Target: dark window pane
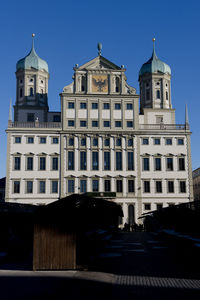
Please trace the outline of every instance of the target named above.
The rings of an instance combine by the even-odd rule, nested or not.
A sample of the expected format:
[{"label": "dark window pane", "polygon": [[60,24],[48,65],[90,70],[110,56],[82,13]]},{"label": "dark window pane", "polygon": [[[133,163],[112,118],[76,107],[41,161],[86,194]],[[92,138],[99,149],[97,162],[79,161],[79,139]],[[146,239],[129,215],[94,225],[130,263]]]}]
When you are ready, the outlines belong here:
[{"label": "dark window pane", "polygon": [[74,170],[74,152],[72,151],[68,151],[68,170]]},{"label": "dark window pane", "polygon": [[98,170],[99,168],[99,164],[98,166],[99,162],[99,153],[97,152],[92,152],[92,169],[94,170]]},{"label": "dark window pane", "polygon": [[149,171],[149,158],[143,158],[143,170],[145,171]]},{"label": "dark window pane", "polygon": [[87,168],[86,154],[85,150],[84,153],[82,150],[80,153],[80,170],[86,170]]},{"label": "dark window pane", "polygon": [[14,181],[14,193],[20,193],[20,181]]},{"label": "dark window pane", "polygon": [[128,192],[130,193],[134,193],[134,180],[128,180]]},{"label": "dark window pane", "polygon": [[110,192],[111,190],[111,181],[109,180],[105,180],[104,183],[104,191],[106,192]]},{"label": "dark window pane", "polygon": [[133,152],[128,152],[128,170],[134,170],[134,157]]},{"label": "dark window pane", "polygon": [[74,180],[68,180],[68,193],[74,193]]},{"label": "dark window pane", "polygon": [[104,152],[104,170],[110,170],[110,152]]},{"label": "dark window pane", "polygon": [[116,170],[122,170],[122,152],[116,152]]},{"label": "dark window pane", "polygon": [[27,157],[27,170],[33,170],[33,157]]},{"label": "dark window pane", "polygon": [[80,192],[82,193],[86,193],[87,191],[87,181],[85,180],[80,180]]},{"label": "dark window pane", "polygon": [[42,170],[46,170],[46,157],[40,157],[40,168],[38,169]]},{"label": "dark window pane", "polygon": [[14,170],[20,170],[21,161],[21,157],[15,157],[14,160]]},{"label": "dark window pane", "polygon": [[92,191],[94,192],[98,192],[99,190],[99,181],[97,180],[92,180]]},{"label": "dark window pane", "polygon": [[58,157],[53,157],[52,160],[52,170],[58,170]]}]

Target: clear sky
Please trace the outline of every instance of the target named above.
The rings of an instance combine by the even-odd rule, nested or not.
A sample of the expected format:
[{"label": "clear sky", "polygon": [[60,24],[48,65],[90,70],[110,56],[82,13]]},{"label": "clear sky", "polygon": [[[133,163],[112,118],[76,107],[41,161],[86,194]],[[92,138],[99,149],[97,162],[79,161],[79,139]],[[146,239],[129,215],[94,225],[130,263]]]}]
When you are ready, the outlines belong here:
[{"label": "clear sky", "polygon": [[18,60],[29,53],[31,46],[31,34],[35,32],[35,48],[38,55],[48,62],[50,75],[49,86],[49,104],[50,110],[60,110],[60,103],[59,94],[65,85],[71,83],[73,72],[72,68],[77,63],[81,65],[97,56],[97,42],[103,43],[102,55],[119,66],[124,65],[127,69],[127,82],[138,90],[138,73],[141,65],[149,59],[152,53],[152,37],[156,36],[156,53],[159,58],[171,66],[172,72],[172,100],[173,108],[176,108],[176,124],[184,124],[185,105],[187,102],[192,136],[192,161],[193,169],[200,167],[199,147],[200,143],[199,135],[200,121],[200,95],[198,91],[200,84],[200,62],[199,58],[200,52],[200,1],[196,0],[185,1],[173,0],[164,1],[158,0],[145,0],[141,1],[129,0],[62,0],[36,0],[32,1],[18,0],[0,1],[0,56],[1,60],[0,85],[0,100],[1,104],[0,117],[0,177],[6,176],[6,132],[9,110],[9,104],[10,98],[15,103],[16,88],[15,69]]}]

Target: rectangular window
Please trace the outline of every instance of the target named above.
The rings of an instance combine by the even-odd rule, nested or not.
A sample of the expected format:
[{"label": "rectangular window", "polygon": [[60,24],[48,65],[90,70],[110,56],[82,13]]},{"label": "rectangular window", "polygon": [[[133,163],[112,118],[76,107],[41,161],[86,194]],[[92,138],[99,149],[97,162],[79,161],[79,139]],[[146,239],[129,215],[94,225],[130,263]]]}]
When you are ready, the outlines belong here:
[{"label": "rectangular window", "polygon": [[80,109],[86,109],[87,107],[87,106],[86,102],[82,102],[84,103],[80,103]]},{"label": "rectangular window", "polygon": [[46,182],[44,181],[39,181],[39,193],[45,193],[46,191]]},{"label": "rectangular window", "polygon": [[121,121],[115,121],[115,127],[121,127]]},{"label": "rectangular window", "polygon": [[104,121],[104,127],[110,127],[110,121]]},{"label": "rectangular window", "polygon": [[72,179],[70,180],[68,180],[68,193],[74,193],[75,189],[74,191],[74,180]]},{"label": "rectangular window", "polygon": [[74,109],[74,102],[68,102],[68,109]]},{"label": "rectangular window", "polygon": [[121,138],[117,138],[116,141],[116,146],[120,147],[122,143]]},{"label": "rectangular window", "polygon": [[40,144],[46,144],[46,137],[40,137]]},{"label": "rectangular window", "polygon": [[98,145],[98,138],[93,138],[93,146],[97,147]]},{"label": "rectangular window", "polygon": [[150,181],[144,181],[144,193],[150,193]]},{"label": "rectangular window", "polygon": [[106,192],[110,192],[111,190],[111,181],[109,180],[104,180],[104,191]]},{"label": "rectangular window", "polygon": [[68,120],[68,127],[74,127],[75,123],[74,120]]},{"label": "rectangular window", "polygon": [[74,138],[69,138],[69,146],[74,146]]},{"label": "rectangular window", "polygon": [[33,170],[33,157],[27,157],[27,170]]},{"label": "rectangular window", "polygon": [[104,142],[104,146],[109,147],[110,145],[110,139],[105,139]]},{"label": "rectangular window", "polygon": [[133,139],[128,139],[128,147],[132,147],[133,145]]},{"label": "rectangular window", "polygon": [[128,128],[132,128],[133,126],[133,121],[127,121],[127,126]]},{"label": "rectangular window", "polygon": [[174,181],[168,181],[168,193],[174,193]]},{"label": "rectangular window", "polygon": [[94,192],[98,192],[99,190],[99,181],[97,180],[92,180],[92,191]]},{"label": "rectangular window", "polygon": [[156,181],[156,193],[162,193],[162,181]]},{"label": "rectangular window", "polygon": [[151,210],[151,204],[145,203],[144,206],[144,210]]},{"label": "rectangular window", "polygon": [[116,180],[116,189],[117,193],[122,193],[123,191],[123,184],[122,180]]},{"label": "rectangular window", "polygon": [[172,139],[171,138],[167,138],[166,141],[166,145],[172,145]]},{"label": "rectangular window", "polygon": [[120,110],[121,108],[121,103],[115,103],[115,110]]},{"label": "rectangular window", "polygon": [[143,146],[144,145],[148,145],[149,143],[149,139],[147,138],[143,138],[142,141]]},{"label": "rectangular window", "polygon": [[82,138],[81,141],[81,146],[86,146],[86,138]]},{"label": "rectangular window", "polygon": [[58,170],[58,157],[53,157],[52,160],[52,170]]},{"label": "rectangular window", "polygon": [[58,181],[57,180],[53,180],[51,183],[51,192],[54,193],[58,193]]},{"label": "rectangular window", "polygon": [[179,171],[185,171],[185,158],[178,158],[178,163]]},{"label": "rectangular window", "polygon": [[18,193],[16,194],[20,193],[20,181],[14,181],[14,193]]},{"label": "rectangular window", "polygon": [[34,122],[35,120],[35,114],[33,113],[27,113],[27,122]]},{"label": "rectangular window", "polygon": [[87,191],[87,181],[85,180],[80,180],[80,192],[82,193],[86,193]]},{"label": "rectangular window", "polygon": [[122,152],[116,152],[116,170],[122,170]]},{"label": "rectangular window", "polygon": [[145,157],[144,159],[143,157],[143,171],[149,171],[150,170],[149,165],[149,158]]},{"label": "rectangular window", "polygon": [[161,171],[161,158],[155,158],[155,171]]},{"label": "rectangular window", "polygon": [[28,137],[27,141],[29,145],[30,144],[33,144],[34,142],[34,137]]},{"label": "rectangular window", "polygon": [[74,152],[72,151],[68,151],[68,170],[74,170]]},{"label": "rectangular window", "polygon": [[110,103],[104,103],[103,105],[103,109],[110,109]]},{"label": "rectangular window", "polygon": [[85,121],[80,121],[80,127],[86,127],[87,126],[87,122]]},{"label": "rectangular window", "polygon": [[61,118],[60,115],[53,115],[53,122],[61,122]]},{"label": "rectangular window", "polygon": [[133,108],[133,104],[131,103],[127,103],[126,108],[128,110],[132,110]]},{"label": "rectangular window", "polygon": [[27,181],[26,184],[26,193],[27,193],[30,194],[28,193],[33,193],[33,181]]},{"label": "rectangular window", "polygon": [[108,151],[104,152],[104,170],[110,170],[110,152],[106,152]]},{"label": "rectangular window", "polygon": [[81,151],[80,154],[80,170],[86,170],[87,168],[86,153],[85,151]]},{"label": "rectangular window", "polygon": [[130,193],[134,193],[134,180],[128,180],[128,192]]},{"label": "rectangular window", "polygon": [[128,170],[134,170],[134,153],[132,152],[128,152]]},{"label": "rectangular window", "polygon": [[21,157],[14,157],[14,170],[20,170],[21,166]]},{"label": "rectangular window", "polygon": [[53,137],[52,142],[54,144],[58,144],[59,142],[59,141],[58,137]]},{"label": "rectangular window", "polygon": [[184,139],[178,139],[177,144],[180,145],[184,145]]},{"label": "rectangular window", "polygon": [[185,181],[181,181],[179,182],[180,188],[180,193],[186,193],[186,182]]},{"label": "rectangular window", "polygon": [[92,121],[92,127],[98,127],[98,121]]},{"label": "rectangular window", "polygon": [[40,162],[39,169],[40,170],[46,170],[46,157],[40,157],[39,162]]},{"label": "rectangular window", "polygon": [[92,170],[98,170],[99,168],[99,152],[92,152]]},{"label": "rectangular window", "polygon": [[21,143],[21,137],[15,137],[15,143],[19,143],[17,144]]},{"label": "rectangular window", "polygon": [[92,103],[92,109],[98,109],[98,103]]},{"label": "rectangular window", "polygon": [[155,146],[156,145],[160,145],[160,138],[155,138],[154,141]]},{"label": "rectangular window", "polygon": [[167,158],[167,171],[173,171],[173,158]]}]

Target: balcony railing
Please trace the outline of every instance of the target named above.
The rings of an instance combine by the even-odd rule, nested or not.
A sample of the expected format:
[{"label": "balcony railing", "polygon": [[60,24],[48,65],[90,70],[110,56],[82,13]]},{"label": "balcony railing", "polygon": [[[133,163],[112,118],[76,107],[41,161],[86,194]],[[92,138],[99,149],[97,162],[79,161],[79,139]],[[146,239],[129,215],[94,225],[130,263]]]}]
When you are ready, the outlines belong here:
[{"label": "balcony railing", "polygon": [[37,121],[33,122],[9,122],[8,124],[8,128],[61,128],[61,123],[59,122],[42,122]]},{"label": "balcony railing", "polygon": [[162,124],[141,124],[139,125],[139,129],[144,130],[189,130],[189,125],[181,124],[164,124],[160,123]]}]

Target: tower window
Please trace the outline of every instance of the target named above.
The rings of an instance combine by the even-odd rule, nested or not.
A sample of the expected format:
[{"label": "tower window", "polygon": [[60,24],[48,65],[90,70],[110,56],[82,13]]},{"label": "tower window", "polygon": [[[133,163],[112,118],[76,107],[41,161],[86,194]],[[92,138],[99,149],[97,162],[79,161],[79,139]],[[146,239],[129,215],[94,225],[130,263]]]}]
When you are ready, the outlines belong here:
[{"label": "tower window", "polygon": [[20,90],[20,98],[23,97],[23,91],[21,87]]},{"label": "tower window", "polygon": [[35,116],[35,114],[33,113],[27,113],[27,122],[34,122]]},{"label": "tower window", "polygon": [[116,77],[116,81],[115,92],[119,92],[120,90],[120,82],[118,77]]},{"label": "tower window", "polygon": [[43,80],[41,80],[41,84],[43,84]]},{"label": "tower window", "polygon": [[146,100],[150,100],[150,91],[148,89],[146,92]]},{"label": "tower window", "polygon": [[166,100],[168,100],[168,92],[166,92]]},{"label": "tower window", "polygon": [[160,100],[160,90],[157,90],[156,95],[158,100],[159,98]]},{"label": "tower window", "polygon": [[33,88],[31,86],[30,91],[30,96],[33,96]]},{"label": "tower window", "polygon": [[33,79],[30,79],[30,82],[33,82]]}]

